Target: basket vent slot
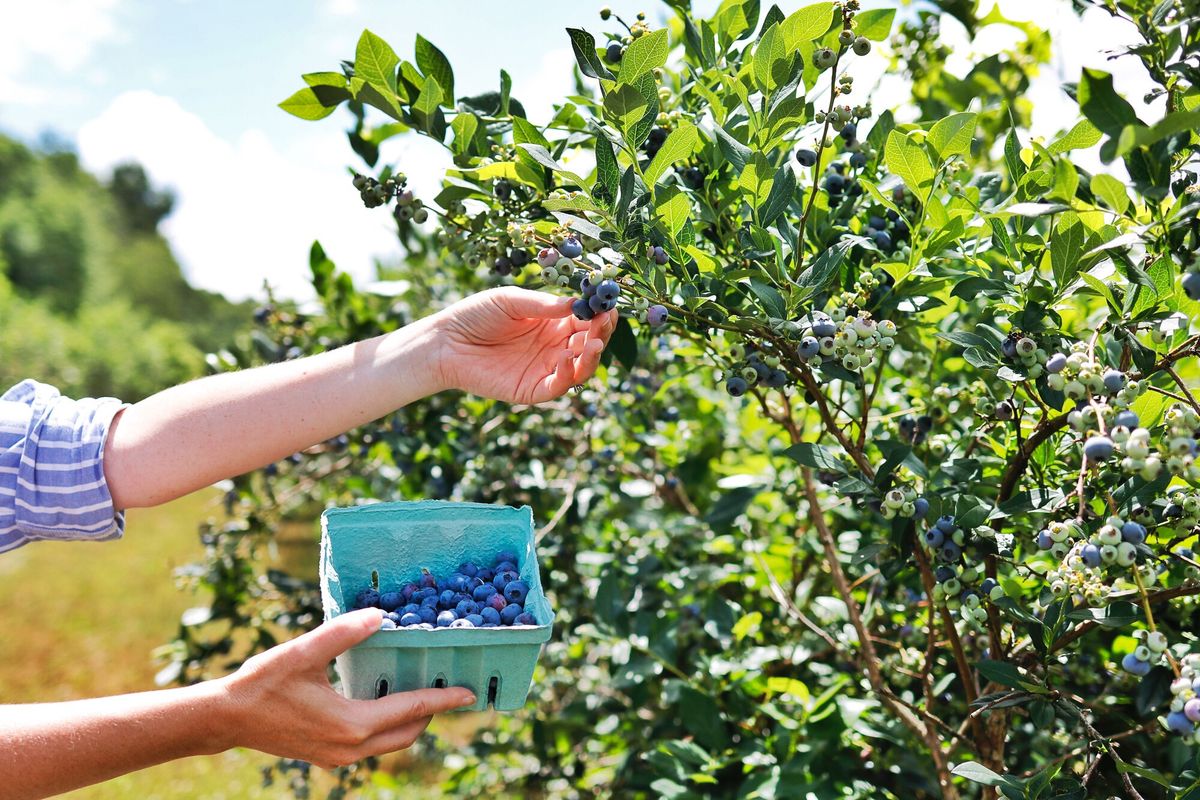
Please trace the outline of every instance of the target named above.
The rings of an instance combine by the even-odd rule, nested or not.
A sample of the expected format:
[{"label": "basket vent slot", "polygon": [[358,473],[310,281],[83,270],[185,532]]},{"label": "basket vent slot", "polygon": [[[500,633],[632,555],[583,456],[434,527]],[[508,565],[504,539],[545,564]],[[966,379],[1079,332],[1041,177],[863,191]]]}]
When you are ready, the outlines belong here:
[{"label": "basket vent slot", "polygon": [[385,677],[381,676],[376,683],[376,691],[375,695],[377,700],[388,695],[390,687],[388,679]]},{"label": "basket vent slot", "polygon": [[498,693],[499,676],[493,675],[489,680],[487,694],[487,705],[494,707]]},{"label": "basket vent slot", "polygon": [[435,677],[432,686],[434,688],[445,688],[447,685],[447,681],[444,674],[440,674]]}]

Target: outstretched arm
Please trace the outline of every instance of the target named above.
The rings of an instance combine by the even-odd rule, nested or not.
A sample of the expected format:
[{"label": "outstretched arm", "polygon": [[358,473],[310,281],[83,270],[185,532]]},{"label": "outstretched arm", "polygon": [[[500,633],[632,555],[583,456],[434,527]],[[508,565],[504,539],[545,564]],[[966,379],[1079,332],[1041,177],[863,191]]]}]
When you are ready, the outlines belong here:
[{"label": "outstretched arm", "polygon": [[509,402],[536,403],[555,398],[593,374],[616,319],[613,311],[584,323],[570,315],[570,299],[511,287],[479,293],[398,331],[310,357],[233,373],[219,374],[165,390],[122,411],[110,428],[104,456],[104,473],[116,509],[157,505],[225,478],[252,470],[375,419],[424,396],[453,387]]},{"label": "outstretched arm", "polygon": [[70,702],[0,706],[0,781],[5,799],[18,800],[47,797],[180,757],[217,753],[232,747],[247,747],[284,757],[301,759],[328,768],[411,746],[435,714],[475,703],[473,693],[463,688],[427,689],[366,701],[347,700],[330,686],[325,669],[332,658],[378,630],[382,613],[375,608],[343,615],[305,635],[251,658],[240,670],[229,677],[187,687]]}]

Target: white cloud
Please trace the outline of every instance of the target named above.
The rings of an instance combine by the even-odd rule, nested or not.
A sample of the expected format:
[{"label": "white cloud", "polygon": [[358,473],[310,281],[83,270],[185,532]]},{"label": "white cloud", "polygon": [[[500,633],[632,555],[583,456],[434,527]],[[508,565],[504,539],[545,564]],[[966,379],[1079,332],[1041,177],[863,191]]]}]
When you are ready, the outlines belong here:
[{"label": "white cloud", "polygon": [[[100,115],[84,124],[77,135],[81,160],[87,169],[103,174],[122,161],[136,160],[143,164],[155,184],[169,186],[177,193],[177,206],[162,228],[192,285],[220,292],[233,299],[261,296],[264,279],[286,297],[310,298],[307,254],[312,241],[318,238],[338,267],[362,281],[374,277],[374,257],[395,258],[400,251],[390,216],[383,209],[365,210],[350,183],[345,167],[352,155],[338,126],[330,123],[284,152],[261,131],[247,130],[232,142],[215,135],[199,117],[183,108],[176,100],[144,90],[122,93]],[[417,151],[416,168],[409,171],[424,189],[432,173],[433,158],[422,151]],[[408,144],[396,148],[404,162]]]},{"label": "white cloud", "polygon": [[0,0],[0,89],[0,103],[27,104],[44,102],[53,94],[43,87],[32,85],[30,75],[44,80],[47,66],[64,73],[75,70],[87,61],[97,44],[118,36],[116,21],[119,0],[57,0],[50,2],[23,0]]}]

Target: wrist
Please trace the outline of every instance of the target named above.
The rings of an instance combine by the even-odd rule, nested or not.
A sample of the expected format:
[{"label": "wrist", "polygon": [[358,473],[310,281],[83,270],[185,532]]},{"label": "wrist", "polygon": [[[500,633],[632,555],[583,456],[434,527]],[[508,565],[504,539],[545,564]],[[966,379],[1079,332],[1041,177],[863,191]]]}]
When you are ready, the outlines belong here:
[{"label": "wrist", "polygon": [[202,714],[202,723],[205,734],[204,754],[217,754],[233,748],[247,745],[239,738],[244,729],[243,708],[236,695],[234,681],[236,674],[208,681],[187,688],[197,692]]}]

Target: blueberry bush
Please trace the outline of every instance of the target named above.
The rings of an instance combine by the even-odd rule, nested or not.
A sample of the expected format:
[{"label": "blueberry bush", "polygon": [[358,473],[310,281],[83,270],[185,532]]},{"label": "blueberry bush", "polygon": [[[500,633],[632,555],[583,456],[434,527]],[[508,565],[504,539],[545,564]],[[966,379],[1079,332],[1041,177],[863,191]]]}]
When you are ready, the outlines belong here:
[{"label": "blueberry bush", "polygon": [[[226,519],[203,530],[208,560],[185,571],[213,600],[183,623],[163,679],[197,680],[320,620],[311,579],[262,566],[283,525],[310,522],[325,504],[426,497],[532,505],[556,623],[527,709],[483,727],[465,752],[429,739],[421,747],[448,767],[443,790],[460,796],[725,798],[1200,797],[1200,641],[1197,637],[1200,412],[1194,301],[1200,297],[1199,25],[1195,0],[1077,0],[1078,11],[1120,17],[1136,40],[1115,57],[1138,62],[1155,86],[1136,110],[1104,71],[1087,68],[1064,88],[1069,124],[1049,141],[1029,134],[1037,113],[1025,95],[1053,45],[1047,31],[965,2],[938,2],[902,12],[824,1],[787,13],[754,0],[724,0],[711,18],[671,0],[655,22],[601,11],[599,24],[566,30],[576,58],[575,88],[544,125],[530,121],[502,70],[498,90],[466,95],[442,51],[417,35],[412,62],[368,30],[339,68],[310,74],[281,108],[311,121],[348,108],[356,167],[347,178],[369,213],[393,215],[406,261],[380,270],[388,292],[362,290],[314,244],[310,263],[319,312],[268,302],[253,337],[211,359],[217,370],[294,357],[398,327],[465,294],[509,283],[572,295],[578,317],[616,306],[622,315],[598,377],[557,403],[523,409],[445,393],[234,482]],[[453,159],[440,190],[421,197],[379,147],[400,134],[436,139]],[[955,75],[938,27],[949,15],[972,36],[990,25],[1015,30],[1014,44]],[[853,80],[866,59],[884,59],[910,90],[903,96],[872,96]],[[361,766],[341,771],[338,794],[368,774]],[[297,765],[280,765],[302,794]]]}]

